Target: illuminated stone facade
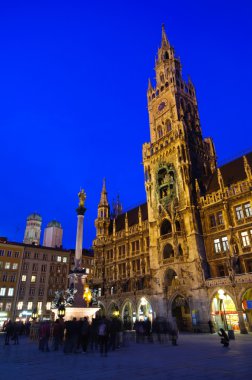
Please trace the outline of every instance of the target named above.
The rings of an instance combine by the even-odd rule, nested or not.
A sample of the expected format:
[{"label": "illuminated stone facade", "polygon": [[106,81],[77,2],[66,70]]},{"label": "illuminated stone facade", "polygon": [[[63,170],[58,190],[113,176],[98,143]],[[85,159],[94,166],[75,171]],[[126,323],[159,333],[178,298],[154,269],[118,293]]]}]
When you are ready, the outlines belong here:
[{"label": "illuminated stone facade", "polygon": [[[240,330],[245,332],[244,318],[250,315],[250,310],[242,310],[241,304],[247,289],[252,287],[250,275],[242,273],[251,272],[251,246],[252,242],[251,207],[251,170],[252,154],[217,169],[214,145],[210,138],[203,138],[199,118],[195,90],[190,78],[187,83],[182,79],[181,64],[169,42],[163,27],[161,44],[155,64],[156,82],[155,87],[149,82],[147,94],[151,142],[143,144],[143,160],[147,203],[111,218],[105,183],[102,190],[95,227],[97,231],[93,246],[95,255],[95,276],[94,281],[99,292],[99,302],[105,313],[109,315],[118,310],[128,328],[138,318],[162,316],[171,321],[176,318],[178,326],[181,330],[207,331],[210,317],[219,328],[226,317],[224,307],[229,295],[234,303]],[[213,286],[212,277],[221,277],[217,286]],[[219,310],[214,309],[213,302],[219,303]],[[251,328],[251,321],[247,318],[247,328]],[[216,217],[216,224],[209,225]],[[220,298],[217,290],[223,290]],[[238,219],[238,212],[244,212]],[[239,169],[233,173],[234,166]],[[250,293],[246,299],[251,300]]]}]

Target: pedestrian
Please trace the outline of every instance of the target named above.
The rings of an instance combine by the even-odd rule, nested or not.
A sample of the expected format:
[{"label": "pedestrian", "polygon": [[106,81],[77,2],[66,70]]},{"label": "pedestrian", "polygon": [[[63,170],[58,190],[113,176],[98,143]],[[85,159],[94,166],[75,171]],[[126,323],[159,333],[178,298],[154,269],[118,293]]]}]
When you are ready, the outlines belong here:
[{"label": "pedestrian", "polygon": [[108,328],[108,322],[105,317],[102,317],[102,318],[98,327],[98,335],[99,339],[100,351],[101,356],[107,356],[108,340],[109,333]]},{"label": "pedestrian", "polygon": [[4,328],[5,334],[6,332],[5,337],[5,345],[9,345],[9,341],[12,335],[13,331],[13,324],[11,320],[10,320],[5,324]]},{"label": "pedestrian", "polygon": [[12,338],[10,338],[14,341],[13,344],[15,345],[19,344],[19,326],[17,322],[14,322],[13,325]]},{"label": "pedestrian", "polygon": [[170,334],[170,338],[173,346],[177,346],[178,344],[177,345],[178,335],[178,330],[176,321],[174,320],[171,327]]},{"label": "pedestrian", "polygon": [[52,336],[53,334],[53,343],[52,347],[54,351],[58,351],[60,342],[61,342],[62,329],[60,323],[59,324],[59,319],[56,319],[55,323],[54,321]]},{"label": "pedestrian", "polygon": [[210,333],[213,334],[214,332],[214,326],[212,320],[209,320],[208,322]]},{"label": "pedestrian", "polygon": [[50,335],[50,325],[48,321],[45,321],[40,323],[39,332],[39,350],[43,351],[44,352],[49,352],[49,344],[48,346]]},{"label": "pedestrian", "polygon": [[81,327],[81,346],[84,353],[88,352],[87,351],[88,346],[89,342],[90,326],[87,317],[85,317],[82,322]]},{"label": "pedestrian", "polygon": [[219,331],[218,334],[221,338],[221,344],[223,344],[223,347],[228,347],[229,345],[229,338],[227,334],[222,327]]}]

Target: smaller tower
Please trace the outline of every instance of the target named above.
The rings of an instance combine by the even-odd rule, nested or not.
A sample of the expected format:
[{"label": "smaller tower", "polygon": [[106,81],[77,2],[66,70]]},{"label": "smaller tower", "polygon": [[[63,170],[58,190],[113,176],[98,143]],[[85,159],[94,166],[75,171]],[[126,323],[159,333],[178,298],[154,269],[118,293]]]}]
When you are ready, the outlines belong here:
[{"label": "smaller tower", "polygon": [[39,214],[35,213],[33,213],[27,217],[25,233],[23,243],[28,244],[40,245],[40,238],[41,232],[42,218]]},{"label": "smaller tower", "polygon": [[43,246],[57,248],[58,246],[58,248],[62,247],[62,241],[63,231],[62,227],[60,223],[54,220],[47,224],[47,226],[44,232]]},{"label": "smaller tower", "polygon": [[106,183],[104,178],[103,183],[103,184],[100,201],[98,207],[98,216],[96,220],[95,221],[96,230],[97,230],[96,234],[98,238],[102,238],[108,235],[110,222],[110,209],[107,197]]}]

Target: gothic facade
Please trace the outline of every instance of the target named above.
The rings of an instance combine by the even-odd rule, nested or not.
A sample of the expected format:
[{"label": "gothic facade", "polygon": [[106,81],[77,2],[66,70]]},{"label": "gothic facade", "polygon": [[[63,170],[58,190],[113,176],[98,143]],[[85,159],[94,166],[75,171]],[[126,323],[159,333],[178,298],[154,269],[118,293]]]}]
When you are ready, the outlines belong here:
[{"label": "gothic facade", "polygon": [[100,307],[108,315],[119,312],[127,328],[131,328],[135,319],[164,317],[171,321],[175,318],[180,330],[189,330],[204,331],[208,328],[207,324],[210,318],[219,327],[238,329],[242,332],[252,328],[252,237],[251,180],[252,153],[247,155],[217,169],[215,149],[211,138],[203,138],[200,123],[194,86],[190,79],[186,82],[182,77],[181,64],[168,40],[163,27],[162,38],[155,65],[156,79],[155,87],[149,80],[147,95],[150,129],[150,142],[143,145],[143,160],[147,203],[121,214],[120,206],[111,217],[104,181],[96,222],[96,237],[93,244],[95,264],[94,284],[98,290]]}]

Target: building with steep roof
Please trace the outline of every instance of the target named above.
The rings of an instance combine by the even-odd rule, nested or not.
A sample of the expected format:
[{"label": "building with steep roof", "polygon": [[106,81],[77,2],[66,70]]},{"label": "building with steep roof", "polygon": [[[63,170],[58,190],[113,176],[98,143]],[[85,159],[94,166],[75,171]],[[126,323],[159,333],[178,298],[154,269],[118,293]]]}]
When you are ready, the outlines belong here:
[{"label": "building with steep roof", "polygon": [[155,64],[156,80],[154,87],[149,79],[147,95],[150,129],[150,142],[143,145],[143,161],[147,202],[131,210],[111,217],[105,182],[103,185],[96,222],[96,237],[93,244],[95,264],[95,273],[93,281],[98,290],[100,306],[107,315],[120,314],[126,327],[132,327],[136,319],[154,319],[159,315],[173,324],[175,319],[180,330],[191,331],[208,331],[208,322],[211,318],[216,328],[235,329],[245,332],[252,329],[252,270],[251,263],[252,253],[251,168],[252,154],[245,155],[217,169],[215,148],[211,138],[204,138],[202,134],[194,85],[190,79],[186,82],[183,78],[181,64],[168,40],[163,26],[161,43]]}]

